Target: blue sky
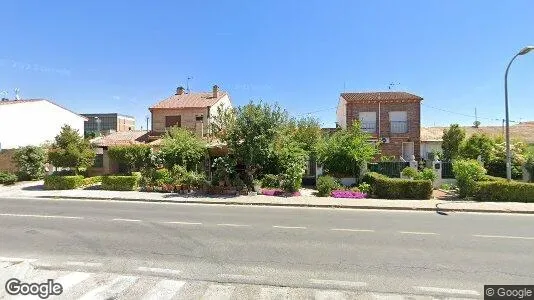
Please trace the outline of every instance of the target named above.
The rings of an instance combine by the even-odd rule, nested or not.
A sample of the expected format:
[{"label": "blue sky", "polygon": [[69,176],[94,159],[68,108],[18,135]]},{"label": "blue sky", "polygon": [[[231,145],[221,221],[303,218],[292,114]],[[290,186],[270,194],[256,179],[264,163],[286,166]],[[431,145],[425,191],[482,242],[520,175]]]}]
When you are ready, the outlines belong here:
[{"label": "blue sky", "polygon": [[[3,0],[0,5],[2,14],[0,58],[0,90],[7,90],[12,98],[14,88],[20,88],[22,98],[49,98],[80,113],[115,112],[136,116],[138,127],[145,124],[144,117],[149,114],[147,107],[172,94],[178,85],[185,85],[187,76],[191,76],[190,86],[193,91],[209,91],[214,83],[229,92],[235,106],[253,100],[278,102],[294,116],[311,112],[327,126],[333,126],[339,93],[345,91],[386,91],[390,83],[398,83],[393,89],[411,92],[423,96],[422,125],[472,124],[475,106],[482,124],[499,124],[504,115],[503,72],[510,58],[525,45],[534,44],[534,4],[531,0],[489,1],[396,1],[315,1],[301,0],[277,1],[121,1],[45,1]],[[516,59],[509,74],[511,120],[534,120],[534,53]]]}]

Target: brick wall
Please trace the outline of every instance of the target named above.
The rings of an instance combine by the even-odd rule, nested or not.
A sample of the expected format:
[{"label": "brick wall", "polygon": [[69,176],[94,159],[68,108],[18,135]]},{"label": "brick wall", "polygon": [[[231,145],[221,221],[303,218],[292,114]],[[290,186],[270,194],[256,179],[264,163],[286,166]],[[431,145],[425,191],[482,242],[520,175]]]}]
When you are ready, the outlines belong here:
[{"label": "brick wall", "polygon": [[[347,103],[347,107],[346,116],[348,125],[353,123],[353,121],[358,120],[358,112],[375,112],[378,119],[380,118],[380,137],[388,137],[391,142],[381,144],[381,155],[392,155],[398,157],[402,155],[403,142],[413,142],[414,146],[414,154],[417,160],[420,158],[420,101],[406,101],[402,102],[400,101],[383,101],[380,105],[380,117],[379,115],[379,107],[378,102],[367,102],[363,103],[355,102],[351,102]],[[389,116],[390,111],[407,111],[407,125],[408,129],[407,133],[392,133]],[[378,121],[377,121],[377,129],[373,136],[374,138],[378,138]]]},{"label": "brick wall", "polygon": [[5,149],[0,151],[0,171],[7,172],[16,172],[17,170],[15,163],[12,160],[15,149]]},{"label": "brick wall", "polygon": [[208,129],[207,112],[207,108],[189,108],[185,109],[154,109],[152,113],[152,130],[156,132],[165,132],[165,116],[181,116],[181,127],[186,128],[194,132],[200,133],[201,129],[200,126],[196,120],[196,115],[203,115],[204,119],[203,126],[204,124],[204,133],[206,134]]},{"label": "brick wall", "polygon": [[135,121],[133,120],[122,118],[117,118],[117,131],[121,132],[124,131],[135,130]]}]

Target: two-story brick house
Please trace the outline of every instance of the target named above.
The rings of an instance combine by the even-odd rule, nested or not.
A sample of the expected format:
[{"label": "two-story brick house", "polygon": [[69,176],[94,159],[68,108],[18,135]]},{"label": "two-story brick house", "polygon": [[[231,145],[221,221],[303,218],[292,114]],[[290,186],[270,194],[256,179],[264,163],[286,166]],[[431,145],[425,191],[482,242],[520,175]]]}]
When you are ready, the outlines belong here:
[{"label": "two-story brick house", "polygon": [[355,121],[360,121],[363,130],[371,134],[374,141],[379,141],[380,145],[381,155],[394,156],[398,158],[402,157],[407,161],[411,160],[413,154],[417,160],[420,156],[420,121],[421,117],[420,108],[422,98],[416,95],[404,92],[357,92],[353,93],[341,93],[337,109],[337,124],[342,128],[349,126]]}]

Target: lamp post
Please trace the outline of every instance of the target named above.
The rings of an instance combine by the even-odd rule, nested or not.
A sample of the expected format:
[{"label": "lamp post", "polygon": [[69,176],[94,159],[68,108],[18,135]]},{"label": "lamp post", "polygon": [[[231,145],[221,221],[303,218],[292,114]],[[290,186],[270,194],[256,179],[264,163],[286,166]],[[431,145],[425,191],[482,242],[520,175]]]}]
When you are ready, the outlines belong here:
[{"label": "lamp post", "polygon": [[508,65],[506,69],[505,76],[505,107],[506,129],[506,172],[507,180],[510,181],[511,179],[511,155],[510,144],[509,121],[508,97],[507,79],[510,66],[517,56],[526,54],[533,50],[534,50],[534,46],[527,46],[518,52],[511,60]]},{"label": "lamp post", "polygon": [[101,134],[101,119],[99,117],[95,117],[95,120],[97,124],[97,128],[98,136],[102,135]]}]

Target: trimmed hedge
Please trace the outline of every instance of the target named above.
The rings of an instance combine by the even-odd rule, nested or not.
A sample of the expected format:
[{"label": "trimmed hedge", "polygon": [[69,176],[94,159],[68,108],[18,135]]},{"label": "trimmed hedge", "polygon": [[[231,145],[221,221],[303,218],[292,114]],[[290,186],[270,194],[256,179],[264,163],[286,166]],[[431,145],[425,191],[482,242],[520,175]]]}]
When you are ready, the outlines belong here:
[{"label": "trimmed hedge", "polygon": [[102,180],[102,176],[94,176],[90,177],[84,178],[84,181],[83,185],[86,186],[94,185],[101,182]]},{"label": "trimmed hedge", "polygon": [[496,181],[486,181],[484,182],[477,182],[476,186],[475,201],[511,202],[529,202],[534,203],[534,184],[518,182]]},{"label": "trimmed hedge", "polygon": [[64,190],[75,189],[84,185],[84,177],[80,175],[70,176],[65,176],[52,175],[44,177],[44,188],[47,190]]},{"label": "trimmed hedge", "polygon": [[430,199],[431,197],[433,188],[431,180],[410,180],[394,178],[390,178],[380,174],[371,172],[364,175],[363,181],[368,183],[371,185],[374,196],[386,199]]},{"label": "trimmed hedge", "polygon": [[14,184],[18,179],[18,177],[14,174],[10,173],[0,172],[0,184],[9,185]]},{"label": "trimmed hedge", "polygon": [[140,176],[136,175],[127,176],[119,175],[115,176],[109,175],[102,177],[102,183],[101,187],[103,190],[124,191],[132,191],[137,189],[140,180]]}]

